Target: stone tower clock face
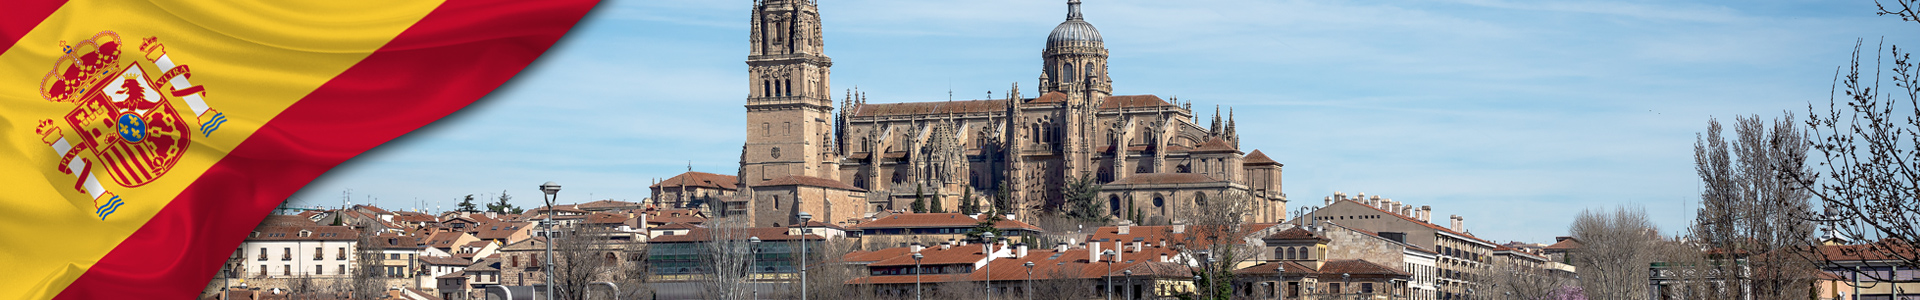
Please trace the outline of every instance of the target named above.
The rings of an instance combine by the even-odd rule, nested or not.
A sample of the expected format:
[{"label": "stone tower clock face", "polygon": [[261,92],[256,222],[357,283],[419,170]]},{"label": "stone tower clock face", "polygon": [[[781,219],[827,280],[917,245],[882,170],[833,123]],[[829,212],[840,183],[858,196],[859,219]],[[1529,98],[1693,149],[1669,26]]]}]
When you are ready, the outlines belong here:
[{"label": "stone tower clock face", "polygon": [[772,158],[779,158],[781,155],[780,150],[781,149],[777,147],[773,147],[770,152]]}]

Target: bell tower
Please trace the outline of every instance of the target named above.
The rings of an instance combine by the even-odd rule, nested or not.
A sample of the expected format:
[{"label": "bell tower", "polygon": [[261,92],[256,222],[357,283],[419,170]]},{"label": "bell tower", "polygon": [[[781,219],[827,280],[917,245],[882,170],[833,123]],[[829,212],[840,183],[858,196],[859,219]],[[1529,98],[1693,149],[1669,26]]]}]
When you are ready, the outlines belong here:
[{"label": "bell tower", "polygon": [[741,183],[750,185],[784,176],[801,175],[838,180],[833,163],[838,162],[831,138],[833,114],[832,100],[828,94],[831,60],[825,55],[818,7],[814,0],[756,0],[751,18],[750,51],[747,59],[749,92],[745,106],[747,115],[746,137],[741,168]]}]

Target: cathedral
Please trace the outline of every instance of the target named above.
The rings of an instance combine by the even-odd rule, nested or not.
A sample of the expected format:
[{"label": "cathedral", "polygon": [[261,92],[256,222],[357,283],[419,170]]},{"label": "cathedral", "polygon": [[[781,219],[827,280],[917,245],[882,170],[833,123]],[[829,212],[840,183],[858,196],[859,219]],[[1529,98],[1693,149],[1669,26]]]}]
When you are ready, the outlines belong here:
[{"label": "cathedral", "polygon": [[[1046,38],[1037,84],[1025,89],[1015,83],[998,99],[951,101],[873,103],[863,94],[847,90],[837,102],[830,87],[832,60],[825,54],[818,5],[812,0],[757,0],[751,18],[746,131],[734,192],[702,203],[720,216],[744,216],[756,226],[783,226],[798,222],[798,212],[808,212],[818,221],[849,226],[882,212],[907,210],[916,199],[936,199],[945,211],[956,212],[969,196],[989,210],[997,201],[1020,217],[1056,210],[1067,202],[1064,190],[1074,181],[1090,178],[1102,187],[1095,204],[1118,219],[1137,219],[1147,223],[1179,224],[1183,215],[1210,207],[1209,201],[1245,201],[1247,222],[1281,222],[1285,217],[1287,199],[1281,189],[1282,165],[1257,150],[1243,152],[1231,112],[1223,119],[1217,106],[1208,124],[1198,124],[1191,103],[1152,95],[1114,95],[1114,82],[1108,75],[1108,54],[1099,31],[1082,16],[1079,0],[1068,1],[1065,19]],[[697,206],[683,195],[664,206]],[[661,184],[656,184],[656,204],[661,200]]]}]

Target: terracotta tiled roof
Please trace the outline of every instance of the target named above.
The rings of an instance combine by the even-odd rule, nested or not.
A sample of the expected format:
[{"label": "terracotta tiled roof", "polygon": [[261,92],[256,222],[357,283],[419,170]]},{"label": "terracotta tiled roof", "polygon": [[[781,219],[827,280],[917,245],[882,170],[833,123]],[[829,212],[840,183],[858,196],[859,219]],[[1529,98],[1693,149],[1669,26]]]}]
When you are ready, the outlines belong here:
[{"label": "terracotta tiled roof", "polygon": [[428,223],[433,223],[439,221],[436,217],[427,214],[415,212],[400,212],[395,214],[394,221],[399,222]]},{"label": "terracotta tiled roof", "polygon": [[403,236],[395,234],[377,234],[374,239],[376,246],[386,249],[418,249],[423,247],[424,243],[424,238],[419,236]]},{"label": "terracotta tiled roof", "polygon": [[977,225],[982,221],[960,213],[912,213],[908,214],[896,214],[880,218],[852,226],[857,229],[900,228],[962,227],[971,227]]},{"label": "terracotta tiled roof", "polygon": [[687,216],[680,216],[676,217],[651,217],[647,219],[647,222],[651,224],[671,224],[675,223],[692,224],[701,224],[705,222],[706,218]]},{"label": "terracotta tiled roof", "polygon": [[1108,183],[1110,185],[1151,184],[1176,184],[1199,183],[1214,183],[1221,182],[1206,175],[1194,173],[1140,173],[1138,174],[1129,174],[1125,178]]},{"label": "terracotta tiled roof", "polygon": [[687,223],[673,223],[654,227],[653,230],[682,230],[700,228],[700,227]]},{"label": "terracotta tiled roof", "polygon": [[1897,242],[1888,242],[1885,241],[1873,244],[1842,245],[1832,246],[1823,246],[1819,247],[1821,255],[1827,260],[1834,261],[1872,261],[1895,260],[1909,260],[1920,257],[1920,252],[1914,248]]},{"label": "terracotta tiled roof", "polygon": [[472,261],[449,256],[419,256],[419,259],[426,264],[437,265],[453,265],[466,266],[472,264]]},{"label": "terracotta tiled roof", "polygon": [[319,225],[309,218],[307,213],[311,213],[318,214],[318,212],[303,212],[302,215],[269,215],[259,224],[264,225],[282,226],[315,226]]},{"label": "terracotta tiled roof", "polygon": [[[794,235],[787,235],[787,228],[769,227],[761,228],[747,228],[747,232],[742,234],[742,238],[749,237],[759,237],[763,242],[799,240],[803,237]],[[647,242],[651,243],[699,242],[708,242],[711,238],[710,228],[696,228],[690,230],[686,235],[665,235],[653,238]],[[810,240],[824,240],[823,237],[816,235],[805,235],[805,239]]]},{"label": "terracotta tiled roof", "polygon": [[1327,260],[1319,270],[1322,274],[1351,274],[1386,275],[1409,276],[1411,274],[1391,268],[1372,263],[1364,260],[1356,259],[1348,260]]},{"label": "terracotta tiled roof", "polygon": [[[1202,242],[1211,239],[1210,235],[1215,234],[1219,230],[1207,230],[1206,225],[1187,225],[1178,233],[1174,233],[1174,229],[1179,225],[1163,225],[1159,226],[1130,226],[1128,234],[1119,234],[1119,226],[1109,226],[1097,228],[1093,234],[1089,236],[1088,241],[1101,241],[1105,242],[1116,241],[1129,243],[1137,239],[1143,243],[1156,245],[1163,240],[1170,246],[1191,241]],[[1270,224],[1258,223],[1242,225],[1241,234],[1252,234],[1276,225]],[[1230,240],[1237,244],[1245,243],[1245,239],[1233,238],[1225,240]]]},{"label": "terracotta tiled roof", "polygon": [[[924,249],[919,252],[924,256],[918,264],[925,265],[974,264],[985,258],[981,244],[955,245],[945,250],[937,246]],[[870,267],[887,266],[910,266],[916,263],[909,253],[869,264]]]},{"label": "terracotta tiled roof", "polygon": [[629,218],[624,215],[606,213],[598,212],[587,215],[584,223],[589,224],[618,224],[626,222]]},{"label": "terracotta tiled roof", "polygon": [[1296,227],[1273,234],[1264,238],[1266,239],[1281,240],[1312,240],[1329,241],[1330,239],[1299,227]]},{"label": "terracotta tiled roof", "polygon": [[1576,239],[1570,237],[1559,241],[1554,244],[1548,246],[1542,249],[1551,250],[1576,250],[1584,247],[1583,243]]},{"label": "terracotta tiled roof", "polygon": [[1449,233],[1485,243],[1495,245],[1499,244],[1479,238],[1470,234],[1459,232],[1437,225],[1415,219],[1392,212],[1389,212],[1385,210],[1349,199],[1350,200],[1340,200],[1343,202],[1350,202],[1357,205],[1379,211],[1389,216],[1394,216],[1415,224],[1421,225],[1440,232]]},{"label": "terracotta tiled roof", "polygon": [[[1178,264],[1157,262],[1160,254],[1172,254],[1171,249],[1150,247],[1138,252],[1124,252],[1121,258],[1110,265],[1105,262],[1089,262],[1089,250],[1085,248],[1073,248],[1062,252],[1051,249],[1030,250],[1027,256],[1019,258],[1000,257],[991,261],[986,271],[961,274],[926,275],[920,279],[924,282],[977,281],[987,280],[1000,281],[1017,281],[1027,279],[1028,269],[1023,265],[1029,262],[1035,263],[1031,271],[1036,279],[1052,279],[1055,274],[1063,274],[1069,278],[1099,278],[1110,275],[1119,276],[1127,270],[1133,270],[1134,276],[1179,279],[1192,277],[1187,268]],[[933,251],[964,253],[971,252],[971,256],[949,257],[945,254],[939,254],[939,259],[961,263],[977,261],[984,258],[978,245],[956,246],[950,250],[939,250],[932,248],[923,251],[923,265],[931,265],[936,257]],[[871,276],[846,282],[852,284],[895,284],[916,282],[915,275]],[[906,265],[912,265],[912,259],[901,250],[884,250],[900,252],[885,262],[891,263],[897,260],[904,260]]]},{"label": "terracotta tiled roof", "polygon": [[608,209],[626,207],[635,207],[642,206],[638,203],[632,202],[619,201],[608,199],[577,204],[575,207],[580,209],[587,210]]},{"label": "terracotta tiled roof", "polygon": [[1069,97],[1065,93],[1055,91],[1057,92],[1050,92],[1034,99],[1028,100],[1025,104],[1026,105],[1056,103],[1066,102]]},{"label": "terracotta tiled roof", "polygon": [[[576,205],[568,204],[563,205],[555,205],[552,210],[559,212],[566,213],[585,214],[587,212],[576,207]],[[546,213],[549,207],[543,206],[524,211],[523,214],[537,216]]]},{"label": "terracotta tiled roof", "polygon": [[818,221],[810,221],[805,223],[792,225],[791,227],[821,228],[827,228],[841,230],[847,230],[846,228],[827,223],[825,223]]},{"label": "terracotta tiled roof", "polygon": [[1259,150],[1255,149],[1244,157],[1243,162],[1244,165],[1278,165],[1279,163],[1273,160],[1264,154]]},{"label": "terracotta tiled roof", "polygon": [[1237,151],[1230,143],[1218,137],[1214,137],[1202,143],[1189,152],[1232,152]]},{"label": "terracotta tiled roof", "polygon": [[1157,107],[1172,106],[1173,105],[1155,95],[1119,95],[1106,97],[1099,110],[1114,110],[1124,108]]},{"label": "terracotta tiled roof", "polygon": [[454,246],[452,243],[464,236],[469,234],[464,232],[440,232],[429,235],[425,242],[429,246],[444,249],[448,249]]},{"label": "terracotta tiled roof", "polygon": [[306,240],[357,240],[358,232],[348,226],[321,226],[317,225],[301,226],[290,226],[270,225],[256,228],[253,233],[245,239],[251,241],[283,241]]},{"label": "terracotta tiled roof", "polygon": [[754,184],[752,186],[784,186],[795,185],[821,187],[853,191],[864,191],[866,190],[838,181],[824,178],[800,175],[790,175]]},{"label": "terracotta tiled roof", "polygon": [[1006,107],[1006,100],[964,100],[962,101],[908,102],[904,103],[862,104],[853,107],[853,115],[857,117],[919,115],[950,114],[983,113],[1004,111]]},{"label": "terracotta tiled roof", "polygon": [[687,172],[667,179],[655,184],[651,185],[650,188],[674,187],[680,187],[683,185],[692,187],[711,188],[727,190],[737,190],[738,178],[734,176],[701,172]]},{"label": "terracotta tiled roof", "polygon": [[478,238],[485,239],[506,239],[511,237],[515,233],[524,229],[532,224],[528,222],[507,222],[502,221],[484,224],[477,224],[475,234]]}]

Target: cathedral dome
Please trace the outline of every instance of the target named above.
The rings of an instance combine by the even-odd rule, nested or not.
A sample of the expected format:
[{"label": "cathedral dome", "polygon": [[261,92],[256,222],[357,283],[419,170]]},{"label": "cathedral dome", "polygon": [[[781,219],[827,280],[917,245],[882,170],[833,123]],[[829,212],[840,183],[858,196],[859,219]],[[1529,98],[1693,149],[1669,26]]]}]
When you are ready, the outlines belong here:
[{"label": "cathedral dome", "polygon": [[1083,20],[1079,7],[1080,3],[1078,0],[1073,0],[1069,3],[1069,13],[1066,21],[1058,25],[1049,36],[1047,44],[1047,48],[1066,47],[1103,47],[1103,41],[1097,29],[1089,23]]}]

